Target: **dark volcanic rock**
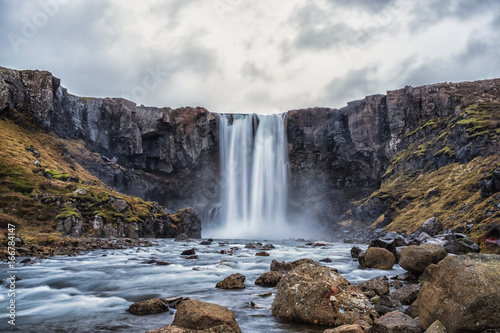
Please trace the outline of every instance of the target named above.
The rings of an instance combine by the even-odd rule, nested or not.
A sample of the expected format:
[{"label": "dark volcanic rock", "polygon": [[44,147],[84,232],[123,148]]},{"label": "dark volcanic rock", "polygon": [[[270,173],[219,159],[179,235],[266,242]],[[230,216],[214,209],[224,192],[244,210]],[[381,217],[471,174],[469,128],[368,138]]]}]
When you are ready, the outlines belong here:
[{"label": "dark volcanic rock", "polygon": [[159,298],[154,298],[135,303],[131,305],[127,311],[135,315],[155,314],[163,312],[169,311],[168,304]]},{"label": "dark volcanic rock", "polygon": [[216,288],[227,289],[241,289],[245,288],[245,283],[244,285],[245,277],[245,276],[239,273],[235,273],[227,277],[223,280],[219,282],[216,284]]},{"label": "dark volcanic rock", "polygon": [[282,272],[272,271],[270,272],[266,272],[256,279],[255,284],[258,285],[266,287],[275,287],[279,282],[283,276]]}]

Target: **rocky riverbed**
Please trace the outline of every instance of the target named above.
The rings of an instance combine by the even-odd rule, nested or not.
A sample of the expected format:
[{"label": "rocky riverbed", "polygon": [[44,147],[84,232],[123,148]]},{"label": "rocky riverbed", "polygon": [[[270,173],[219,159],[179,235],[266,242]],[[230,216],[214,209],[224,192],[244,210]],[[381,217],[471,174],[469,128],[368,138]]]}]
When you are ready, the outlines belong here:
[{"label": "rocky riverbed", "polygon": [[[427,237],[421,232],[421,241],[400,235],[383,235],[368,246],[318,241],[293,240],[273,242],[233,240],[193,240],[186,238],[154,240],[150,243],[135,243],[136,247],[100,249],[75,256],[55,256],[43,259],[18,260],[17,303],[18,324],[12,332],[68,331],[79,332],[113,331],[128,332],[189,332],[193,330],[219,332],[329,332],[422,332],[430,326],[444,325],[450,332],[496,332],[500,323],[495,315],[499,310],[499,255],[453,254],[446,250],[453,248],[441,241],[442,234]],[[384,254],[375,256],[384,261],[388,256],[392,267],[376,268],[361,268],[362,257],[374,249]],[[2,289],[7,288],[6,281],[2,281]],[[7,293],[1,293],[2,302]]]}]

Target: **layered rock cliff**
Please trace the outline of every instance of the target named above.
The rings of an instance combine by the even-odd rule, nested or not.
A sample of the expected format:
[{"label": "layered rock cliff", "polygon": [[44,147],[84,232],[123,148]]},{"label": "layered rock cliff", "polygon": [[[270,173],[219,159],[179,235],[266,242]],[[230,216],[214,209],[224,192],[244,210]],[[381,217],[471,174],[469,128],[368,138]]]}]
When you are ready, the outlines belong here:
[{"label": "layered rock cliff", "polygon": [[[449,226],[460,226],[472,232],[498,219],[499,210],[495,177],[499,153],[500,79],[473,82],[437,84],[419,87],[408,87],[355,101],[340,109],[316,108],[289,111],[286,120],[291,175],[290,198],[290,213],[299,219],[315,220],[333,233],[345,226],[350,230],[371,225],[412,232],[428,218],[435,215]],[[1,73],[0,98],[0,115],[25,125],[30,122],[73,142],[68,147],[68,155],[116,190],[158,202],[172,210],[193,206],[204,222],[208,221],[209,212],[219,201],[220,172],[219,168],[218,117],[202,108],[156,108],[140,106],[124,99],[76,97],[68,93],[50,73],[38,71],[18,71],[3,69]]]},{"label": "layered rock cliff", "polygon": [[216,116],[203,108],[182,108],[176,109],[139,106],[127,100],[116,98],[84,98],[71,95],[60,84],[60,80],[43,71],[17,71],[6,69],[1,72],[2,81],[0,99],[1,116],[21,120],[20,117],[28,118],[48,131],[52,131],[62,138],[81,140],[86,149],[100,155],[90,154],[85,150],[72,149],[73,157],[99,178],[118,191],[156,201],[173,211],[186,207],[192,207],[202,214],[208,212],[218,199],[219,168],[218,145],[218,134]]}]

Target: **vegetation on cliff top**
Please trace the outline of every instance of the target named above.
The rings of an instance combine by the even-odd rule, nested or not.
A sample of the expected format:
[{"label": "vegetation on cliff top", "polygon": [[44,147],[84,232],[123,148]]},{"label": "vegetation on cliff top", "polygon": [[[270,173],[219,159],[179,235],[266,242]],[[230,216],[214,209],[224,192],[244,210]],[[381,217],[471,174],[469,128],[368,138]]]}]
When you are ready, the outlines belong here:
[{"label": "vegetation on cliff top", "polygon": [[[377,199],[382,201],[388,209],[373,223],[372,227],[384,226],[387,230],[411,233],[418,230],[426,219],[435,216],[448,228],[467,233],[480,244],[484,235],[491,226],[500,224],[500,192],[487,197],[482,197],[480,183],[499,165],[500,157],[495,150],[500,138],[500,103],[494,102],[489,103],[483,102],[464,106],[453,115],[441,118],[436,116],[426,120],[424,124],[408,132],[403,139],[401,150],[391,159],[385,173],[381,187],[368,198],[358,203],[359,207],[368,206],[370,200]],[[458,158],[457,154],[465,155],[462,149],[472,142],[476,145],[475,158],[467,161],[467,156]]]},{"label": "vegetation on cliff top", "polygon": [[[21,236],[26,244],[47,245],[60,242],[63,235],[55,229],[59,221],[74,217],[91,218],[97,214],[106,222],[113,224],[117,221],[125,223],[141,223],[146,217],[160,218],[151,214],[168,216],[156,203],[144,201],[140,198],[123,195],[112,190],[73,160],[64,140],[36,129],[29,130],[18,125],[9,120],[0,120],[0,203],[0,228],[6,231],[8,223],[16,225],[16,233]],[[112,202],[121,199],[126,208],[119,212]],[[0,245],[5,246],[7,239],[7,233],[3,231],[0,235]],[[181,221],[172,214],[173,226]],[[87,228],[88,236],[92,236],[92,228]],[[81,189],[79,194],[75,193],[76,189]]]}]

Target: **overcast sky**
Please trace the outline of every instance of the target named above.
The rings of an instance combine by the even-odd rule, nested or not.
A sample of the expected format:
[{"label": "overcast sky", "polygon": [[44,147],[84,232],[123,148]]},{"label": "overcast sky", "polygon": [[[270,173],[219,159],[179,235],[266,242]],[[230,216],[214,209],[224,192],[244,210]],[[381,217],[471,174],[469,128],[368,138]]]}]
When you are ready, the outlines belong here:
[{"label": "overcast sky", "polygon": [[338,0],[155,0],[0,0],[0,66],[21,69],[45,69],[61,79],[62,85],[75,95],[99,97],[125,97],[137,103],[161,107],[202,106],[214,112],[233,112],[268,113],[315,106],[342,107],[349,101],[410,85],[414,86],[447,81],[455,82],[500,77],[500,1],[444,0],[403,1],[371,0],[344,1]]}]

